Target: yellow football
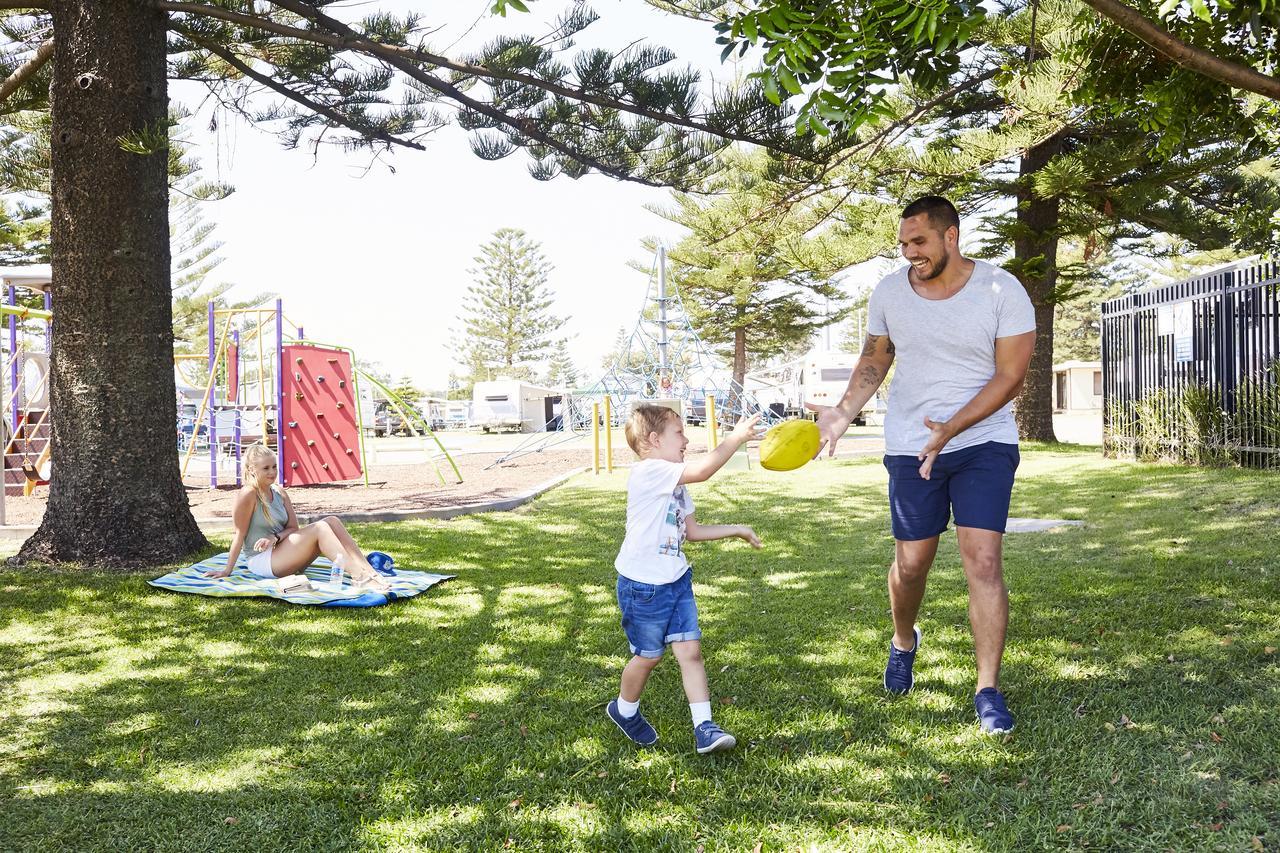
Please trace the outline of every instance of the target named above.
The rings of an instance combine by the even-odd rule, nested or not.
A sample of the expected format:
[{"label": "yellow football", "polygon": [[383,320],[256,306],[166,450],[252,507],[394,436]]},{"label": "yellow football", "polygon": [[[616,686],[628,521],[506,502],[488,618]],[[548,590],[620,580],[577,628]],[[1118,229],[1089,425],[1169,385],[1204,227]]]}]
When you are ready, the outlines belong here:
[{"label": "yellow football", "polygon": [[820,433],[816,423],[808,420],[793,419],[785,421],[771,428],[766,434],[759,448],[760,465],[768,470],[783,471],[798,469],[813,458],[818,451],[821,442]]}]

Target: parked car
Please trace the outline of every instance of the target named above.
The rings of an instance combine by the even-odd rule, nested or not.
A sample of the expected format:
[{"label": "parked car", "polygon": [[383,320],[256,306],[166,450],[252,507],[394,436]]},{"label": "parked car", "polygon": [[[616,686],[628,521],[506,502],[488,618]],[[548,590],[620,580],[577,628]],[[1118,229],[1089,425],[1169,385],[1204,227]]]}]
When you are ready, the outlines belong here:
[{"label": "parked car", "polygon": [[373,434],[377,437],[392,435],[411,435],[412,431],[400,412],[386,401],[378,403],[373,416]]}]

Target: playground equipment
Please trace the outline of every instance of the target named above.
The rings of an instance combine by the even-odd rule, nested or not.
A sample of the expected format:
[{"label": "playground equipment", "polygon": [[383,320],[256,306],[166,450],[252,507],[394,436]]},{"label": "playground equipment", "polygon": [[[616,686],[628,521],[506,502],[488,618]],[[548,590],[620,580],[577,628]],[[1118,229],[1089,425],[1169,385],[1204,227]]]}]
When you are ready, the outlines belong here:
[{"label": "playground equipment", "polygon": [[[641,402],[679,405],[677,411],[686,418],[696,403],[705,402],[708,413],[718,406],[725,419],[732,422],[745,415],[760,413],[765,424],[780,421],[780,415],[765,408],[731,377],[693,328],[678,292],[667,288],[665,248],[659,246],[636,325],[608,371],[594,384],[565,393],[557,431],[548,417],[546,431],[537,433],[487,467],[491,467],[580,438],[589,430],[595,435],[601,427],[601,408],[605,410],[606,470],[612,469],[611,446],[613,428],[624,424],[633,406]],[[713,448],[718,441],[718,422],[708,414],[709,444]]]},{"label": "playground equipment", "polygon": [[[242,483],[241,453],[246,445],[259,441],[277,451],[279,482],[289,487],[361,479],[368,485],[364,438],[366,402],[372,416],[372,403],[361,394],[360,380],[378,386],[413,430],[431,436],[461,482],[457,466],[421,416],[375,378],[360,370],[351,348],[306,340],[304,330],[286,319],[279,299],[270,307],[220,309],[208,303],[208,352],[174,355],[179,387],[200,388],[198,405],[190,416],[180,415],[178,427],[179,448],[183,451],[182,474],[185,479],[194,454],[206,448],[209,455],[209,488],[218,486],[220,462],[232,461],[236,486]],[[443,484],[446,480],[438,465],[435,469]],[[292,328],[293,337],[286,337],[286,327]]]},{"label": "playground equipment", "polygon": [[[3,293],[0,315],[4,315],[8,333],[5,350],[7,388],[0,396],[0,419],[3,423],[4,460],[2,493],[0,497],[0,524],[4,523],[3,495],[30,495],[36,486],[47,484],[51,475],[51,413],[49,403],[49,357],[52,345],[51,268],[48,264],[0,268],[0,287]],[[43,309],[30,306],[32,302],[43,305]],[[27,291],[27,295],[20,299],[19,290]],[[33,331],[31,321],[38,325]]]}]

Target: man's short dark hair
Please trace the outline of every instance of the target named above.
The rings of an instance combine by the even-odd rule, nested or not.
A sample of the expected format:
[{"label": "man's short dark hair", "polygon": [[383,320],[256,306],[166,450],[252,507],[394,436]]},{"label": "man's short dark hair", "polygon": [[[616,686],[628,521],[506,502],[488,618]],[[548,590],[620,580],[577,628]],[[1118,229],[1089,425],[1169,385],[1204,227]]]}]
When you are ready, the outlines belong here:
[{"label": "man's short dark hair", "polygon": [[916,199],[905,207],[901,215],[902,220],[925,213],[932,225],[942,232],[953,226],[959,230],[960,220],[956,207],[944,197],[934,195],[930,195]]}]

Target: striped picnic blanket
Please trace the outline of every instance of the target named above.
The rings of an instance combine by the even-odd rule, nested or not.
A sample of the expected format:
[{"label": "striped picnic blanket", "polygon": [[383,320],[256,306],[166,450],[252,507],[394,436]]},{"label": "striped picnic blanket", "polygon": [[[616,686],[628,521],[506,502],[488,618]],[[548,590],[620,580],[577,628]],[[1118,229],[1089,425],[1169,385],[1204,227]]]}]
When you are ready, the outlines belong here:
[{"label": "striped picnic blanket", "polygon": [[220,578],[205,578],[204,572],[225,568],[228,554],[224,552],[190,566],[149,581],[150,585],[168,590],[220,597],[265,596],[296,604],[336,607],[370,607],[385,604],[390,601],[415,596],[436,584],[455,576],[397,569],[395,576],[383,577],[392,585],[389,593],[353,588],[349,577],[345,578],[341,590],[329,589],[330,560],[318,557],[304,572],[311,583],[311,589],[282,593],[279,581],[255,576],[247,569],[247,561],[242,557],[231,575]]}]

